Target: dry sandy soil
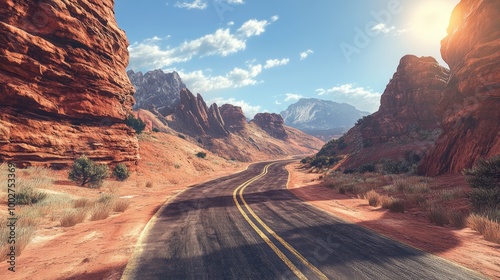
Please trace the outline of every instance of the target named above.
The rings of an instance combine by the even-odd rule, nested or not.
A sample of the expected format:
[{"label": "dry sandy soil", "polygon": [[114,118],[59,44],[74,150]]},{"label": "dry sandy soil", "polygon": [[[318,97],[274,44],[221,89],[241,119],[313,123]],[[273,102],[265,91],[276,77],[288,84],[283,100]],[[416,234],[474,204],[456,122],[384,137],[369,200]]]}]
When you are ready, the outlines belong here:
[{"label": "dry sandy soil", "polygon": [[[308,203],[348,222],[360,225],[380,233],[386,236],[461,265],[467,268],[477,271],[490,278],[500,278],[500,245],[491,242],[485,241],[481,234],[469,228],[459,229],[437,226],[430,223],[427,218],[411,213],[392,213],[379,207],[369,206],[366,199],[360,199],[347,195],[339,194],[326,187],[322,186],[319,174],[309,173],[301,167],[299,163],[287,165],[291,175],[288,187],[291,192]],[[460,175],[448,175],[435,178],[433,184],[443,187],[456,187],[464,182]]]},{"label": "dry sandy soil", "polygon": [[[230,161],[217,157],[209,152],[205,160],[194,155],[202,149],[178,137],[162,133],[140,135],[141,159],[129,179],[123,183],[109,179],[101,189],[81,188],[67,180],[67,171],[51,172],[56,182],[43,188],[50,194],[65,193],[72,199],[83,198],[98,198],[104,193],[112,193],[117,197],[129,200],[131,204],[123,213],[114,213],[104,220],[92,221],[87,220],[72,227],[61,227],[58,217],[43,216],[35,236],[18,257],[15,274],[8,271],[6,262],[2,261],[0,265],[0,279],[119,279],[134,249],[137,239],[150,218],[163,203],[177,193],[195,184],[245,169],[248,164]],[[8,209],[3,198],[0,209]],[[23,176],[23,170],[18,170],[18,176]],[[147,187],[148,182],[153,184]]]}]

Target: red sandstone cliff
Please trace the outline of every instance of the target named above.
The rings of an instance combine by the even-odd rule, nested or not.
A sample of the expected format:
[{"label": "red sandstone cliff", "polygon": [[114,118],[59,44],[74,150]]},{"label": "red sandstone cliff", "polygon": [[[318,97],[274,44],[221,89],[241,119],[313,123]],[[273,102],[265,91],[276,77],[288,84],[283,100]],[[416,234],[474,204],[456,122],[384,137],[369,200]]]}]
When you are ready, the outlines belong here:
[{"label": "red sandstone cliff", "polygon": [[122,123],[133,104],[133,87],[128,78],[125,69],[128,62],[127,40],[123,31],[119,29],[114,17],[113,1],[74,1],[60,0],[48,1],[7,0],[0,3],[0,161],[12,160],[20,163],[39,162],[49,162],[55,165],[68,163],[82,153],[100,161],[115,162],[134,160],[138,158],[138,143],[133,131]]},{"label": "red sandstone cliff", "polygon": [[451,78],[447,86],[445,95],[439,106],[443,117],[442,126],[443,131],[434,148],[421,167],[421,172],[430,175],[459,172],[465,168],[471,167],[476,160],[483,157],[487,158],[500,153],[500,10],[500,0],[462,0],[454,9],[448,30],[448,36],[442,40],[441,52],[443,58],[451,68]]}]

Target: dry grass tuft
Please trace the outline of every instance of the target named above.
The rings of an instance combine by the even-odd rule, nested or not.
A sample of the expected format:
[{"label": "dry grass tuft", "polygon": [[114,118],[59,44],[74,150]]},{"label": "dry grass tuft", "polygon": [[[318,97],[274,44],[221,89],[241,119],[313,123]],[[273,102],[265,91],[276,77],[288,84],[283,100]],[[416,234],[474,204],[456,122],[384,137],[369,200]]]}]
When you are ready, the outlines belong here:
[{"label": "dry grass tuft", "polygon": [[376,192],[377,191],[371,190],[366,194],[366,198],[368,201],[370,206],[376,207],[380,206],[382,202],[381,199],[381,195]]},{"label": "dry grass tuft", "polygon": [[71,211],[64,214],[63,215],[60,220],[60,225],[63,227],[70,227],[83,222],[85,219],[87,214],[85,210],[82,210],[78,211]]},{"label": "dry grass tuft", "polygon": [[429,209],[427,214],[430,222],[439,226],[442,226],[450,224],[450,219],[449,221],[448,215],[444,208],[443,208],[439,206],[431,206]]},{"label": "dry grass tuft", "polygon": [[126,199],[120,199],[114,203],[113,210],[115,212],[124,212],[130,205],[130,200]]},{"label": "dry grass tuft", "polygon": [[92,221],[102,220],[107,218],[111,214],[113,207],[113,203],[98,203],[100,204],[96,204],[91,214],[90,219]]},{"label": "dry grass tuft", "polygon": [[80,198],[75,200],[74,200],[73,204],[74,208],[84,208],[90,206],[92,203],[90,199],[86,198]]},{"label": "dry grass tuft", "polygon": [[470,228],[479,232],[484,236],[485,240],[493,242],[500,244],[500,223],[493,221],[488,218],[478,214],[471,214],[467,219],[467,224]]},{"label": "dry grass tuft", "polygon": [[381,204],[384,209],[388,209],[391,212],[400,213],[404,213],[405,207],[405,203],[402,199],[389,197],[387,196],[381,196]]}]

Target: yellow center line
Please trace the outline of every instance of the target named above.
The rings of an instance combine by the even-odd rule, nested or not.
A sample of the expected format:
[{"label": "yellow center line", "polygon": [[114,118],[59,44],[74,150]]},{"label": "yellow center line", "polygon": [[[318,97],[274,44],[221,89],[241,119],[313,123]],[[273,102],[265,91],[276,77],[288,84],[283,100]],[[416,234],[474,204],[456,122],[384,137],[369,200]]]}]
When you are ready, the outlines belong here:
[{"label": "yellow center line", "polygon": [[251,220],[242,208],[237,199],[237,193],[245,206],[245,207],[258,223],[270,234],[302,262],[306,266],[312,271],[321,279],[329,279],[320,270],[313,265],[294,248],[287,242],[278,235],[257,216],[247,203],[243,196],[244,189],[255,181],[263,177],[268,173],[268,167],[275,163],[273,163],[266,165],[261,173],[255,177],[247,181],[234,190],[233,195],[233,199],[241,213],[252,227],[284,262],[300,279],[307,279],[302,273],[272,242]]}]

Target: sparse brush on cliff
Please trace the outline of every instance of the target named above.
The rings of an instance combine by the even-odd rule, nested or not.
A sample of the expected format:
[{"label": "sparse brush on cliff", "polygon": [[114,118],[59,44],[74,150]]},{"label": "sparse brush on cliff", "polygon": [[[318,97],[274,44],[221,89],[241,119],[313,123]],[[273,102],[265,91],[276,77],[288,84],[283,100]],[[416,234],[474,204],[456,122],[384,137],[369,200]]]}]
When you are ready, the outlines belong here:
[{"label": "sparse brush on cliff", "polygon": [[113,176],[117,178],[117,179],[121,181],[125,181],[130,175],[130,173],[126,165],[122,163],[120,163],[114,168],[113,172]]},{"label": "sparse brush on cliff", "polygon": [[134,115],[128,115],[128,116],[125,122],[128,126],[133,128],[136,132],[138,134],[139,134],[145,129],[146,125],[140,118],[136,118]]}]

